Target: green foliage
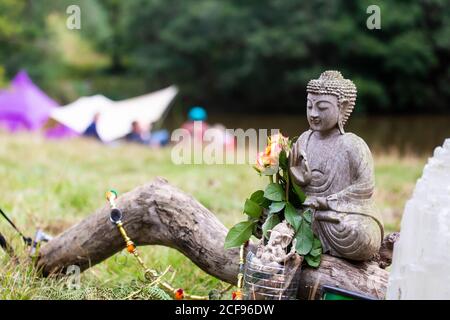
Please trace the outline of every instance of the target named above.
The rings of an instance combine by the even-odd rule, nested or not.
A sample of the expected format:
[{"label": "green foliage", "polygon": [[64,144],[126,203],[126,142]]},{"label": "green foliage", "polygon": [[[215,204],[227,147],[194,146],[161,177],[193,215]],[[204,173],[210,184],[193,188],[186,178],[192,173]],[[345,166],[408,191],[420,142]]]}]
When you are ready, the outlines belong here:
[{"label": "green foliage", "polygon": [[107,300],[173,300],[167,293],[157,286],[149,286],[148,283],[140,283],[136,281],[132,281],[129,283],[124,283],[113,288],[109,287],[82,286],[78,289],[69,289],[63,285],[60,285],[56,287],[47,287],[40,291],[40,296],[35,297],[38,300],[42,299],[46,300],[48,299],[57,300],[100,300],[98,299]]},{"label": "green foliage", "polygon": [[296,244],[296,251],[301,255],[307,255],[311,250],[313,246],[313,244],[314,236],[311,227],[311,225],[307,223],[306,219],[302,219],[297,233],[296,236],[297,243]]},{"label": "green foliage", "polygon": [[268,233],[268,231],[273,229],[275,226],[281,222],[278,214],[269,214],[266,220],[262,226],[263,234],[264,237],[268,239],[269,238]]},{"label": "green foliage", "polygon": [[285,194],[283,189],[280,184],[274,183],[270,183],[266,188],[264,192],[264,197],[272,201],[281,201],[285,200]]},{"label": "green foliage", "polygon": [[251,237],[253,230],[254,225],[256,224],[256,220],[251,220],[247,221],[241,222],[231,228],[228,233],[225,240],[224,248],[227,249],[240,246],[246,242]]},{"label": "green foliage", "polygon": [[292,186],[296,196],[297,196],[299,201],[302,203],[305,201],[306,197],[306,196],[299,186],[297,185],[292,181]]},{"label": "green foliage", "polygon": [[[98,93],[98,89],[90,83],[98,77],[121,75],[126,79],[141,78],[140,93],[175,83],[180,87],[183,100],[187,104],[201,102],[209,107],[229,110],[264,111],[301,112],[305,99],[305,83],[325,69],[339,69],[348,77],[354,80],[358,88],[357,112],[366,113],[395,112],[448,112],[450,61],[450,2],[439,0],[409,2],[390,0],[377,1],[381,11],[381,30],[366,29],[367,8],[373,2],[365,0],[354,3],[342,0],[326,1],[271,0],[267,1],[171,0],[165,1],[75,0],[43,1],[1,0],[0,5],[0,59],[8,77],[25,67],[51,95],[73,100],[76,95]],[[74,4],[80,6],[82,14],[82,30],[65,30],[66,7]],[[81,39],[77,48],[72,48],[72,55],[61,49],[61,43],[68,45],[69,40],[55,41],[54,34],[64,31],[68,39],[75,35]],[[84,61],[86,65],[73,64],[66,56],[75,55],[84,47],[95,48],[99,53],[88,59],[85,54],[80,54],[78,61]],[[128,97],[136,94],[135,89],[125,85],[118,96]],[[57,25],[48,22],[51,15],[60,17]]]},{"label": "green foliage", "polygon": [[[305,85],[308,80],[319,75],[321,71],[330,68],[342,70],[345,76],[354,79],[358,87],[358,112],[435,112],[447,110],[450,93],[442,86],[448,79],[450,44],[450,32],[449,28],[450,2],[438,0],[411,2],[401,2],[393,0],[382,0],[377,3],[381,9],[381,30],[366,29],[367,7],[373,3],[368,0],[355,3],[343,0],[325,1],[270,0],[261,2],[248,1],[187,0],[182,2],[174,1],[129,1],[128,10],[134,13],[128,21],[128,29],[133,31],[128,38],[132,66],[154,81],[178,83],[189,101],[200,100],[221,107],[261,111],[272,110],[274,106],[286,112],[300,112],[305,98]],[[407,92],[422,92],[419,96]]]},{"label": "green foliage", "polygon": [[280,202],[272,202],[269,207],[269,213],[276,213],[281,211],[286,205],[286,203],[282,201]]},{"label": "green foliage", "polygon": [[0,65],[0,88],[4,87],[6,84],[6,80],[4,76],[4,70],[3,66]]},{"label": "green foliage", "polygon": [[301,215],[301,222],[295,237],[296,241],[296,251],[305,257],[305,260],[310,267],[317,268],[320,264],[321,261],[322,247],[320,240],[313,234],[312,227],[312,213],[311,209],[306,209]]},{"label": "green foliage", "polygon": [[309,223],[312,223],[312,213],[311,209],[307,209],[303,214],[303,218]]},{"label": "green foliage", "polygon": [[319,255],[315,257],[311,255],[307,255],[306,254],[305,259],[309,266],[317,268],[318,267],[319,267],[321,259],[321,256]]},{"label": "green foliage", "polygon": [[315,257],[319,256],[322,252],[322,248],[320,240],[318,238],[314,237],[312,250],[311,250],[309,254],[313,257]]},{"label": "green foliage", "polygon": [[259,190],[255,192],[250,196],[250,200],[251,200],[255,202],[259,205],[264,208],[268,208],[271,203],[268,199],[264,197],[264,191],[260,190]]},{"label": "green foliage", "polygon": [[244,206],[244,213],[245,213],[250,217],[256,219],[257,219],[260,217],[262,210],[262,208],[255,202],[249,199],[247,199]]},{"label": "green foliage", "polygon": [[293,227],[296,232],[300,232],[299,229],[301,225],[302,218],[291,203],[286,203],[286,207],[284,212],[285,218],[289,224]]},{"label": "green foliage", "polygon": [[314,237],[312,248],[310,252],[305,256],[305,259],[309,266],[313,267],[317,267],[320,265],[322,250],[321,242],[318,238]]},{"label": "green foliage", "polygon": [[[301,212],[305,195],[300,187],[290,182],[288,159],[287,154],[291,151],[292,141],[285,137],[276,135],[271,137],[268,141],[268,149],[267,154],[270,154],[271,162],[278,164],[271,166],[275,169],[270,175],[264,170],[264,175],[268,176],[270,182],[267,186],[264,191],[260,190],[253,193],[250,198],[246,200],[244,207],[244,211],[249,217],[248,221],[239,223],[230,229],[225,242],[225,248],[235,247],[241,245],[250,239],[252,234],[259,236],[256,232],[260,223],[264,239],[268,238],[268,231],[275,227],[279,223],[284,220],[293,228],[295,241],[292,244],[298,254],[305,256],[305,260],[310,266],[315,267],[319,266],[322,251],[320,241],[321,240],[315,239],[312,229],[312,211],[308,208],[303,212]],[[261,216],[263,208],[258,204],[262,204],[267,201],[269,202],[268,211],[268,215],[263,222]],[[277,147],[272,145],[274,143],[283,144]],[[260,175],[262,170],[257,170]],[[276,182],[272,182],[276,176]]]}]

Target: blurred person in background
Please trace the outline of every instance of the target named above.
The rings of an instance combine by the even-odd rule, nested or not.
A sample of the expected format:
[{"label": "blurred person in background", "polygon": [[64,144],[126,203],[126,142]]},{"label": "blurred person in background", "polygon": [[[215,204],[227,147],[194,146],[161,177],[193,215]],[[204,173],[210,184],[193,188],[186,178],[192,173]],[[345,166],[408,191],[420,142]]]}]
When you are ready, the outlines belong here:
[{"label": "blurred person in background", "polygon": [[214,142],[220,145],[225,147],[228,150],[232,150],[235,148],[236,142],[235,136],[227,131],[225,126],[223,124],[217,123],[219,124],[214,124],[210,129],[214,131]]},{"label": "blurred person in background", "polygon": [[180,127],[189,131],[192,137],[201,141],[203,140],[203,136],[205,131],[207,130],[209,126],[206,121],[207,119],[207,113],[204,108],[199,106],[195,106],[190,109],[188,113],[188,120]]},{"label": "blurred person in background", "polygon": [[97,131],[97,125],[100,115],[99,113],[96,113],[93,118],[93,119],[91,123],[88,127],[83,133],[83,136],[100,140],[100,138]]},{"label": "blurred person in background", "polygon": [[146,126],[137,121],[133,121],[131,126],[132,126],[131,132],[125,136],[125,141],[136,143],[148,145],[150,144],[151,138],[150,130],[149,126]]},{"label": "blurred person in background", "polygon": [[151,131],[150,140],[150,146],[154,147],[158,147],[165,146],[170,143],[170,135],[169,131],[165,129],[153,130],[154,126],[155,128],[155,123],[151,123],[153,124],[150,124],[150,133]]}]

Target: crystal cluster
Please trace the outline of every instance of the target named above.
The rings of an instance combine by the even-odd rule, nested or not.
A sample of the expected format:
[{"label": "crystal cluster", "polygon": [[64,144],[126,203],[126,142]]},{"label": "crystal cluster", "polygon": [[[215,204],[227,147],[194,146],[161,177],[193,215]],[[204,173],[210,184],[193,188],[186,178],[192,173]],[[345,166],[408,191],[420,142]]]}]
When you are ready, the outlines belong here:
[{"label": "crystal cluster", "polygon": [[435,149],[433,157],[429,159],[424,169],[422,177],[418,180],[411,199],[406,204],[401,224],[400,238],[394,248],[393,259],[386,299],[450,299],[450,139],[446,139],[443,146]]}]

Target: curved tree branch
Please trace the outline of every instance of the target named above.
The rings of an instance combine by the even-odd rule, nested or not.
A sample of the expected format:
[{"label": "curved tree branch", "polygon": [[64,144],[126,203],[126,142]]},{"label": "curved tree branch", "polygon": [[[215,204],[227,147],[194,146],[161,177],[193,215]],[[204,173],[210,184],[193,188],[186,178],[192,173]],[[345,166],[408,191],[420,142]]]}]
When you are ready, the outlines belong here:
[{"label": "curved tree branch", "polygon": [[[224,241],[228,230],[212,213],[192,197],[167,183],[163,178],[157,178],[152,182],[123,195],[116,201],[117,205],[124,213],[124,225],[129,235],[137,245],[162,245],[177,249],[203,270],[211,275],[229,283],[236,283],[238,268],[238,249],[224,250]],[[124,245],[123,240],[115,226],[109,220],[110,207],[106,205],[89,217],[64,232],[41,248],[36,265],[43,270],[44,275],[62,272],[70,265],[77,265],[84,270],[102,261],[123,249]],[[299,296],[305,299],[319,296],[321,285],[326,284],[364,293],[373,297],[384,298],[389,273],[380,268],[376,262],[369,262],[354,264],[344,260],[323,254],[322,264],[318,269],[304,268],[301,275]]]}]

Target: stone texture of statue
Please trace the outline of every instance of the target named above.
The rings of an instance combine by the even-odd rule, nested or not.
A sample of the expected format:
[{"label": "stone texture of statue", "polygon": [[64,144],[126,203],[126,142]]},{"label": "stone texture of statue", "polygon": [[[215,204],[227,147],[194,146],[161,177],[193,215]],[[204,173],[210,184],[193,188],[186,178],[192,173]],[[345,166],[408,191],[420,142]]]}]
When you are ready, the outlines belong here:
[{"label": "stone texture of statue", "polygon": [[290,175],[294,182],[301,186],[307,197],[303,205],[314,209],[312,229],[322,242],[323,252],[339,257],[359,261],[371,259],[379,250],[383,236],[383,225],[380,217],[373,207],[374,173],[372,156],[367,144],[359,137],[351,133],[345,133],[344,127],[354,107],[356,99],[356,88],[352,81],[343,78],[339,71],[325,71],[319,78],[309,82],[307,88],[307,118],[311,129],[302,134],[296,142],[290,155]]},{"label": "stone texture of statue", "polygon": [[[274,229],[269,231],[269,238],[268,242],[265,246],[263,237],[256,253],[255,261],[261,265],[268,266],[279,267],[282,265],[295,255],[295,238],[293,241],[294,233],[294,229],[285,221],[281,222],[273,228]],[[288,254],[287,249],[292,241],[292,246],[290,251]]]}]

